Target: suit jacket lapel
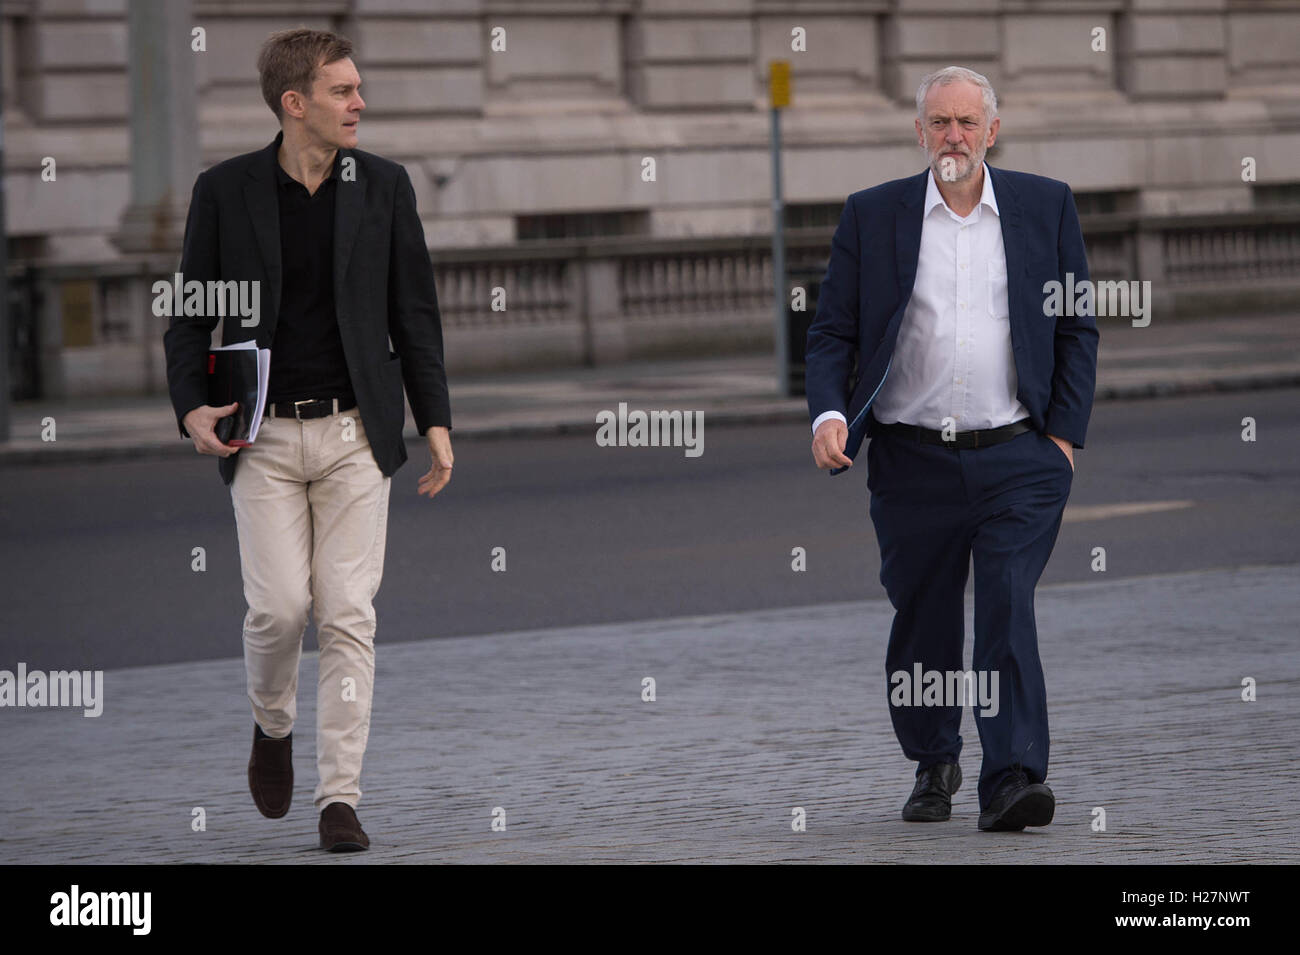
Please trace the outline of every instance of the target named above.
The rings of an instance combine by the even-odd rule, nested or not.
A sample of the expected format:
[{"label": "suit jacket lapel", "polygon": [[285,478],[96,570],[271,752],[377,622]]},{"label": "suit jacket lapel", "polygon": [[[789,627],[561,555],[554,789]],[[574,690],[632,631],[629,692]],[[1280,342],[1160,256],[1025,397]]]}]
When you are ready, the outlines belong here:
[{"label": "suit jacket lapel", "polygon": [[1026,290],[1023,278],[1026,259],[1025,239],[1022,218],[1022,207],[1017,193],[1008,178],[999,170],[989,166],[994,193],[997,201],[1005,254],[1007,277],[1009,319],[1013,333],[1012,342],[1014,351],[1017,345],[1017,338],[1014,332],[1022,316],[1021,295]]},{"label": "suit jacket lapel", "polygon": [[[345,305],[348,300],[343,293],[347,269],[362,219],[367,182],[356,169],[356,161],[351,150],[340,149],[339,180],[335,186],[334,253],[334,283],[336,312],[340,322],[349,317]],[[346,171],[350,178],[346,180],[342,177]]]},{"label": "suit jacket lapel", "polygon": [[282,138],[282,132],[250,166],[243,193],[270,289],[270,320],[257,329],[260,347],[269,347],[279,310],[282,282],[278,197],[276,189],[275,165],[278,161],[277,154]]},{"label": "suit jacket lapel", "polygon": [[929,174],[929,169],[909,180],[900,197],[896,220],[895,250],[900,305],[910,298],[916,276],[921,236],[923,207],[926,188],[926,178]]}]

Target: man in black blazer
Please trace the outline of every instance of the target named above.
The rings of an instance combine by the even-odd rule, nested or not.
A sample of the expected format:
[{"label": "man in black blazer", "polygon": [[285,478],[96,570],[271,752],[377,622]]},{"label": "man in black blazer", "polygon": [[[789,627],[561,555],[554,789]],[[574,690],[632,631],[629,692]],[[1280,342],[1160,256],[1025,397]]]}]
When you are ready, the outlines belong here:
[{"label": "man in black blazer", "polygon": [[[988,167],[983,158],[999,132],[996,96],[985,76],[952,66],[925,77],[917,91],[916,135],[930,166],[923,173],[856,192],[846,201],[807,341],[806,377],[815,463],[834,474],[851,467],[866,436],[870,510],[882,556],[880,579],[896,612],[886,655],[887,689],[895,732],[905,755],[918,765],[915,786],[902,811],[905,821],[949,820],[952,796],[960,786],[962,704],[972,704],[984,754],[978,788],[980,830],[1014,830],[1051,823],[1056,800],[1046,783],[1049,743],[1044,676],[1038,653],[1033,592],[1055,542],[1073,478],[1073,449],[1083,447],[1094,394],[1098,335],[1090,298],[1057,311],[1046,293],[1053,282],[1088,286],[1088,265],[1069,186],[1052,179]],[[963,671],[964,592],[974,556],[974,670]]]},{"label": "man in black blazer", "polygon": [[198,453],[217,455],[221,477],[232,488],[247,609],[243,631],[248,688],[255,724],[248,776],[252,797],[261,813],[275,819],[288,813],[293,783],[291,756],[298,664],[308,611],[315,612],[319,645],[316,806],[322,847],[334,851],[366,849],[370,843],[356,816],[361,765],[370,725],[375,617],[372,601],[382,574],[390,477],[405,462],[403,382],[419,433],[426,436],[433,463],[416,488],[432,499],[451,479],[450,410],[434,276],[410,180],[403,166],[356,148],[358,120],[365,107],[349,41],[335,34],[299,28],[270,35],[257,58],[263,96],[281,123],[281,133],[266,148],[219,163],[199,176],[192,192],[180,269],[185,283],[237,282],[260,297],[255,326],[245,314],[224,314],[221,344],[250,340],[272,351],[266,414],[254,443],[240,448],[222,443],[213,432],[217,421],[237,409],[207,405],[206,366],[211,333],[221,315],[175,313],[164,336],[170,394],[182,436],[192,438]]}]

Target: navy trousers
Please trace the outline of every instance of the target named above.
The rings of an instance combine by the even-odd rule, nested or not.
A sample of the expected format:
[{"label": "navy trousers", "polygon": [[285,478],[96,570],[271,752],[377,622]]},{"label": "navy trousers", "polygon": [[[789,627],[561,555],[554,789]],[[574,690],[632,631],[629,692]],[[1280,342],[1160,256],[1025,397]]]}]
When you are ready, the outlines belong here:
[{"label": "navy trousers", "polygon": [[919,705],[920,693],[898,706],[894,673],[963,671],[964,594],[972,558],[974,567],[974,672],[997,675],[997,713],[981,717],[978,705],[974,709],[983,755],[978,790],[980,810],[986,809],[998,784],[1013,766],[1022,768],[1031,782],[1044,782],[1048,769],[1049,739],[1045,683],[1038,651],[1033,592],[1054,546],[1074,471],[1064,452],[1045,434],[1030,430],[996,446],[962,450],[923,444],[878,430],[873,421],[867,453],[870,512],[882,554],[881,581],[895,611],[886,658],[887,689],[894,730],[905,755],[922,769],[941,762],[956,762],[962,747],[960,705]]}]

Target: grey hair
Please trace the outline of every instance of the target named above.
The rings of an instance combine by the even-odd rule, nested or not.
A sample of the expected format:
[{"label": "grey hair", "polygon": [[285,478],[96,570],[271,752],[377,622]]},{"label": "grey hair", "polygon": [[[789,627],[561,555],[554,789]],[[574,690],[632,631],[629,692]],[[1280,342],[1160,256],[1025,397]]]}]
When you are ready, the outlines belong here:
[{"label": "grey hair", "polygon": [[935,85],[946,86],[954,82],[963,81],[971,82],[981,90],[986,123],[991,123],[997,116],[997,97],[992,85],[984,75],[962,67],[948,66],[924,77],[919,85],[916,96],[917,113],[918,119],[924,119],[924,106],[929,90]]}]

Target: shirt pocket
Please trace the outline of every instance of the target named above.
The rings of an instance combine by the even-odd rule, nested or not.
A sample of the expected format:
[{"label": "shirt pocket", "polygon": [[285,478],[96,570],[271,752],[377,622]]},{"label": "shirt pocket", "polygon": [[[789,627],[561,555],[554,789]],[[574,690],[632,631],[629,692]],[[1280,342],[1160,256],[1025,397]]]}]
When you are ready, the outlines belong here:
[{"label": "shirt pocket", "polygon": [[1002,321],[1009,321],[1007,264],[1004,257],[990,257],[987,261],[987,312],[990,317]]}]

